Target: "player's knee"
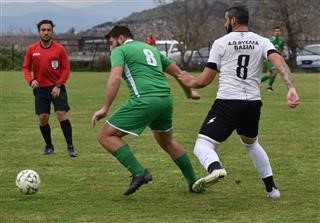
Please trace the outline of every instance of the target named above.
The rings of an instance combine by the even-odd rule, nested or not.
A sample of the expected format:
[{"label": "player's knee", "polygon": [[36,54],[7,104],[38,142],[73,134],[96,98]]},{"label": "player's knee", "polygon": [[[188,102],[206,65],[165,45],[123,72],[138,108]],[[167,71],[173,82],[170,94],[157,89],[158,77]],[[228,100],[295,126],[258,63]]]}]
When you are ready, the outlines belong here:
[{"label": "player's knee", "polygon": [[169,150],[171,149],[169,148],[174,148],[175,146],[175,142],[172,140],[159,140],[158,143],[162,149]]},{"label": "player's knee", "polygon": [[249,150],[255,146],[255,145],[259,143],[258,140],[258,138],[250,138],[242,136],[241,135],[240,140],[241,142],[246,149]]},{"label": "player's knee", "polygon": [[39,117],[39,122],[40,126],[44,126],[48,124],[49,118],[49,114],[40,114]]},{"label": "player's knee", "polygon": [[97,135],[97,139],[100,144],[104,144],[103,143],[106,138],[106,137],[102,130],[100,130]]},{"label": "player's knee", "polygon": [[63,111],[57,111],[56,114],[57,118],[60,122],[65,120],[69,117],[67,117],[67,112]]}]

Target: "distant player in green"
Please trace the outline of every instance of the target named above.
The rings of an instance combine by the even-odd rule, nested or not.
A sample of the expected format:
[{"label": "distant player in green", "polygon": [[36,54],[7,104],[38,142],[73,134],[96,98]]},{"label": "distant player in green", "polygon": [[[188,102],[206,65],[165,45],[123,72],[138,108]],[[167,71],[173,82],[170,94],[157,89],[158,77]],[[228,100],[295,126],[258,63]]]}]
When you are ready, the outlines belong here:
[{"label": "distant player in green", "polygon": [[[126,81],[130,94],[128,101],[120,106],[108,119],[101,129],[98,136],[98,140],[102,146],[116,158],[132,175],[132,181],[124,195],[129,195],[135,192],[141,185],[146,184],[153,179],[149,171],[144,168],[135,157],[129,146],[122,138],[128,134],[139,136],[147,126],[153,131],[155,139],[161,147],[165,150],[180,169],[188,183],[188,190],[193,193],[192,186],[196,179],[191,163],[182,145],[173,140],[172,120],[173,104],[169,86],[164,75],[163,71],[167,72],[175,78],[180,83],[178,75],[181,71],[179,67],[164,56],[154,47],[142,42],[133,40],[133,36],[130,30],[124,26],[116,26],[105,36],[111,48],[111,61],[112,69],[106,86],[104,103],[101,109],[95,112],[92,118],[93,125],[102,118],[106,117],[109,109],[118,92],[122,78]],[[200,98],[199,93],[181,85],[188,98],[196,99]]]},{"label": "distant player in green", "polygon": [[[270,40],[278,51],[279,51],[280,55],[284,56],[283,55],[283,52],[285,44],[285,42],[284,38],[281,37],[281,31],[280,27],[276,26],[274,29],[272,38]],[[269,80],[269,83],[267,89],[272,92],[273,91],[273,87],[272,87],[276,77],[277,73],[276,67],[269,61],[266,62],[267,66],[267,69],[268,75],[262,77],[261,82],[263,82],[267,80]]]}]

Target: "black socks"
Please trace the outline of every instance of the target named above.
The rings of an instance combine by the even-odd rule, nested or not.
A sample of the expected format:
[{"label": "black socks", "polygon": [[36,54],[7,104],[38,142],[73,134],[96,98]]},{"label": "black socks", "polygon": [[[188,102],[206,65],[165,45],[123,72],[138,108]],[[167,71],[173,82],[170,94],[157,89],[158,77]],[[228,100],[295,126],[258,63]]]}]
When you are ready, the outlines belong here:
[{"label": "black socks", "polygon": [[262,179],[265,185],[266,189],[267,192],[271,192],[272,190],[272,188],[276,188],[275,184],[273,180],[273,176],[270,176]]},{"label": "black socks", "polygon": [[212,163],[208,166],[207,172],[208,171],[210,173],[212,173],[212,171],[218,169],[222,169],[221,163],[217,161],[216,161]]},{"label": "black socks", "polygon": [[73,143],[72,136],[72,129],[71,122],[67,119],[65,120],[60,122],[60,125],[64,135],[65,139],[67,143],[68,147],[72,147]]},{"label": "black socks", "polygon": [[46,145],[51,146],[52,144],[51,133],[51,129],[49,124],[48,124],[44,126],[39,126],[41,132],[43,137],[46,144]]}]

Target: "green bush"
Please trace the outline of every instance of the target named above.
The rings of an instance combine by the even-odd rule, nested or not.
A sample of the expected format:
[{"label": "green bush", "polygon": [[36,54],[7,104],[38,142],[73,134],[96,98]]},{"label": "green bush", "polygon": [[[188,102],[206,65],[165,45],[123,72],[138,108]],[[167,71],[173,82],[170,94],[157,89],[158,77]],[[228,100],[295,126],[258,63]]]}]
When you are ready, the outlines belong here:
[{"label": "green bush", "polygon": [[[26,52],[21,52],[11,47],[3,47],[1,48],[0,49],[0,69],[4,71],[5,70],[21,70],[24,58],[24,53]],[[74,71],[92,71],[103,72],[110,71],[111,68],[110,59],[108,56],[103,56],[105,57],[100,57],[93,61],[70,61],[71,70]]]},{"label": "green bush", "polygon": [[19,51],[15,49],[10,47],[11,48],[0,48],[0,66],[1,70],[21,70],[22,65],[23,61],[23,57],[24,53]]}]

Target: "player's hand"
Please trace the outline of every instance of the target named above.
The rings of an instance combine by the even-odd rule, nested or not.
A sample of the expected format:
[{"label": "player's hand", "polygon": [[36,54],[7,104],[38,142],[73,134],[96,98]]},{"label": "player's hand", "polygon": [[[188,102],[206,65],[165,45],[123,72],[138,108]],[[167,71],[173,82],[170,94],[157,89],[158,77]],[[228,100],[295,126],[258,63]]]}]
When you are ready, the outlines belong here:
[{"label": "player's hand", "polygon": [[61,89],[58,87],[56,86],[52,89],[51,94],[53,98],[54,99],[58,98],[60,94]]},{"label": "player's hand", "polygon": [[295,88],[289,88],[287,95],[287,103],[290,108],[294,108],[298,106],[299,104],[299,97],[297,93]]},{"label": "player's hand", "polygon": [[191,94],[190,98],[194,100],[196,100],[200,99],[201,96],[197,91],[191,90]]},{"label": "player's hand", "polygon": [[92,121],[91,119],[93,127],[95,127],[96,122],[105,117],[106,117],[107,113],[107,108],[106,110],[103,106],[102,108],[94,113],[92,117]]},{"label": "player's hand", "polygon": [[30,85],[33,89],[38,87],[39,86],[39,82],[38,84],[37,80],[32,80],[30,84]]},{"label": "player's hand", "polygon": [[184,86],[189,87],[191,88],[193,83],[192,83],[194,79],[194,77],[187,72],[186,71],[182,71],[178,76],[179,81],[184,85]]}]

